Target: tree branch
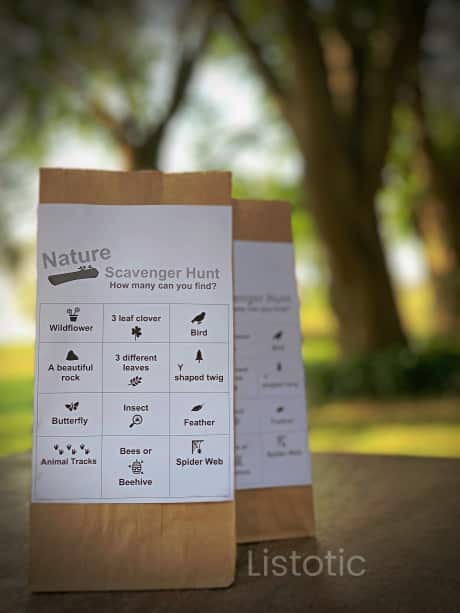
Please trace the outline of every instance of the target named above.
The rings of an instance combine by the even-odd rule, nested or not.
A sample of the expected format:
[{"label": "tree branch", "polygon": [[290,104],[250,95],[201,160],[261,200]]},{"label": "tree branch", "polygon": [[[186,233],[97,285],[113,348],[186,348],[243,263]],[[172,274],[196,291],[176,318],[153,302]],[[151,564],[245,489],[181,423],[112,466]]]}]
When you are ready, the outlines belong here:
[{"label": "tree branch", "polygon": [[125,125],[128,120],[121,120],[113,115],[106,107],[104,107],[100,101],[94,98],[85,97],[84,99],[88,110],[99,123],[108,129],[111,135],[119,144],[123,146],[127,144]]},{"label": "tree branch", "polygon": [[291,59],[294,69],[294,76],[296,100],[296,117],[298,125],[298,134],[301,139],[301,146],[308,162],[309,172],[321,176],[325,173],[321,166],[325,164],[334,167],[338,183],[351,194],[353,189],[352,182],[351,164],[346,154],[346,149],[341,139],[337,116],[334,109],[323,52],[318,30],[308,11],[308,7],[303,0],[291,0],[282,3],[282,16],[291,49]]},{"label": "tree branch", "polygon": [[455,202],[458,189],[458,184],[456,180],[456,173],[452,173],[447,164],[443,163],[436,151],[433,140],[429,131],[425,109],[422,90],[417,78],[412,84],[412,91],[411,106],[416,126],[419,153],[423,164],[423,170],[427,178],[433,192],[438,199],[447,202]]},{"label": "tree branch", "polygon": [[176,73],[175,81],[172,93],[168,107],[160,123],[167,123],[177,110],[181,103],[197,63],[203,54],[209,41],[213,17],[209,14],[204,17],[204,24],[200,33],[198,41],[192,49],[183,48],[182,55]]},{"label": "tree branch", "polygon": [[90,94],[85,85],[85,80],[80,71],[72,70],[72,64],[71,66],[56,72],[57,82],[71,91],[77,92],[86,108],[86,110],[94,119],[108,130],[111,135],[119,145],[124,146],[128,143],[127,137],[126,128],[130,120],[129,116],[123,119],[117,117],[95,96]]},{"label": "tree branch", "polygon": [[209,12],[204,15],[204,22],[201,30],[198,36],[198,40],[192,47],[184,43],[175,76],[169,101],[167,107],[160,120],[153,125],[148,131],[146,136],[141,145],[135,148],[134,153],[134,162],[137,167],[143,166],[151,160],[150,166],[153,164],[157,166],[159,150],[163,136],[171,120],[178,110],[185,97],[187,89],[194,73],[197,63],[202,56],[209,41],[214,16]]},{"label": "tree branch", "polygon": [[347,45],[350,51],[352,68],[355,84],[351,105],[351,109],[349,119],[346,128],[347,145],[357,173],[361,171],[361,156],[360,145],[362,141],[364,109],[363,107],[364,103],[364,82],[369,51],[369,44],[368,37],[364,36],[362,30],[357,28],[353,19],[353,14],[350,10],[349,3],[342,1],[337,1],[334,12],[334,20],[338,31]]},{"label": "tree branch", "polygon": [[[381,184],[382,178],[381,174],[387,153],[390,139],[393,110],[398,88],[402,81],[404,74],[413,58],[418,56],[419,48],[427,11],[430,0],[407,0],[397,5],[401,8],[396,18],[399,22],[399,31],[388,59],[382,66],[376,66],[373,62],[368,62],[368,73],[363,93],[363,102],[360,107],[364,110],[361,152],[362,171],[367,179],[361,183],[364,187],[363,200],[365,202],[374,197]],[[387,40],[392,39],[394,22],[390,21],[386,29]]]},{"label": "tree branch", "polygon": [[219,12],[227,17],[234,31],[245,49],[267,89],[276,101],[282,113],[288,118],[292,115],[289,103],[289,94],[281,83],[278,77],[273,69],[265,59],[262,48],[259,44],[252,36],[242,18],[231,4],[231,3],[225,0],[214,0],[214,4]]},{"label": "tree branch", "polygon": [[[420,76],[418,69],[412,85],[412,93],[411,106],[416,125],[418,145],[418,160],[416,157],[416,168],[426,180],[426,185],[430,194],[434,196],[435,201],[432,211],[437,218],[439,230],[442,234],[442,247],[447,250],[449,260],[453,269],[460,260],[460,210],[457,197],[459,184],[456,172],[451,169],[439,156],[429,130],[425,108],[422,89],[419,80]],[[420,213],[424,209],[420,207]]]}]

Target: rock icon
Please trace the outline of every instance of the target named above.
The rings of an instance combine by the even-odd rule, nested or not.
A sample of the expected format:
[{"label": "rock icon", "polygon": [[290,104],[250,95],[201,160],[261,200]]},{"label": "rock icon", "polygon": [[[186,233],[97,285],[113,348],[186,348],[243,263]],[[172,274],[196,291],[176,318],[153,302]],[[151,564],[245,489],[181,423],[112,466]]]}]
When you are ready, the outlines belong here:
[{"label": "rock icon", "polygon": [[77,354],[72,350],[69,350],[66,357],[66,360],[71,361],[79,360],[79,358]]}]

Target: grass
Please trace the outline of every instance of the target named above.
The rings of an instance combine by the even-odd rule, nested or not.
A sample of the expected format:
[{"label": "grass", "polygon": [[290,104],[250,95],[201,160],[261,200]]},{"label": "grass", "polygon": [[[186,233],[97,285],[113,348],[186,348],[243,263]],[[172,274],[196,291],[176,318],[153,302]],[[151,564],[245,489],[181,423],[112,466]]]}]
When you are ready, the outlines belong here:
[{"label": "grass", "polygon": [[0,380],[0,457],[29,450],[31,447],[32,438],[33,396],[33,379],[30,377],[19,378],[8,381],[4,380]]},{"label": "grass", "polygon": [[13,345],[0,345],[0,383],[6,381],[25,379],[33,377],[34,365],[34,349],[33,345],[25,344],[17,344]]},{"label": "grass", "polygon": [[444,457],[460,457],[460,398],[435,399],[382,402],[369,401],[339,402],[319,407],[313,407],[310,412],[310,442],[312,451],[363,453],[395,454]]}]

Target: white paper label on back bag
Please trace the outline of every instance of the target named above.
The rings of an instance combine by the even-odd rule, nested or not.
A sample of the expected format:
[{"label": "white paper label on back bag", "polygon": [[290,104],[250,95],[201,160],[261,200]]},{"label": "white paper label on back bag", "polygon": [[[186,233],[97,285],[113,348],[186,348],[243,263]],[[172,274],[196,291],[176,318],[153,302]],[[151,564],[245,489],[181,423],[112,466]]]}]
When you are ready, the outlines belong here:
[{"label": "white paper label on back bag", "polygon": [[311,484],[311,477],[307,433],[306,399],[299,324],[299,310],[294,270],[293,248],[291,243],[235,241],[234,248],[235,276],[235,370],[236,458],[235,464],[237,489],[244,489]]},{"label": "white paper label on back bag", "polygon": [[168,205],[114,206],[40,204],[39,208],[36,373],[34,413],[33,502],[176,502],[229,500],[233,498],[233,417],[232,212],[229,206]]}]

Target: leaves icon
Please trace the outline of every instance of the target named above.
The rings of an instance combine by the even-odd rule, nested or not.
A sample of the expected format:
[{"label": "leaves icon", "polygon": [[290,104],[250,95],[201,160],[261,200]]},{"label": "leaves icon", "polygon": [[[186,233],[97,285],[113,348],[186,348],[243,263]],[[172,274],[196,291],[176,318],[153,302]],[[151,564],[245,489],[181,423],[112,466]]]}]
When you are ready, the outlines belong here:
[{"label": "leaves icon", "polygon": [[128,384],[134,387],[142,383],[142,377],[136,376],[132,378],[131,378]]}]

